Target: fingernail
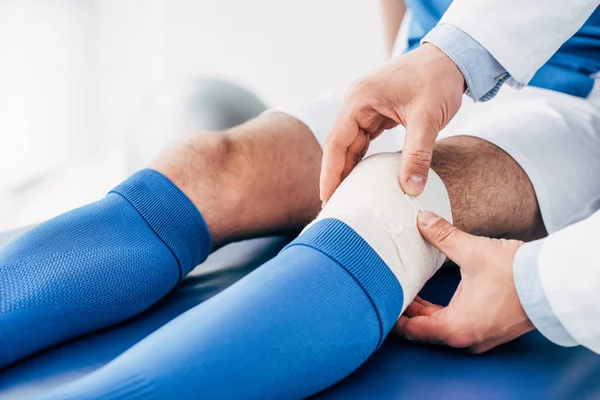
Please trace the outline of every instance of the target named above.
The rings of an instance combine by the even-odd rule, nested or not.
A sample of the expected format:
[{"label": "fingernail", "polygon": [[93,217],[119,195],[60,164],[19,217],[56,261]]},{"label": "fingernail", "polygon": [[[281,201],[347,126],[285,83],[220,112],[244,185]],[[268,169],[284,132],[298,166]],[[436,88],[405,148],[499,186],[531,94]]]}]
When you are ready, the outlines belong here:
[{"label": "fingernail", "polygon": [[321,205],[321,209],[323,209],[325,207],[326,203],[324,200]]},{"label": "fingernail", "polygon": [[423,190],[425,186],[425,176],[413,175],[409,177],[406,183],[406,193],[411,196],[415,196],[420,194]]},{"label": "fingernail", "polygon": [[438,215],[430,211],[422,211],[418,216],[418,221],[421,226],[425,228],[428,228],[435,224],[440,218]]}]

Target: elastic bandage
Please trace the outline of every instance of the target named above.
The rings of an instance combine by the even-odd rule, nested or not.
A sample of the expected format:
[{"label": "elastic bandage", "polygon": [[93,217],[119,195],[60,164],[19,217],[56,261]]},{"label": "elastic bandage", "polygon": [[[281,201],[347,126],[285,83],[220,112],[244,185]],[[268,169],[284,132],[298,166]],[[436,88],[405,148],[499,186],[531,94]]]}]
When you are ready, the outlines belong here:
[{"label": "elastic bandage", "polygon": [[340,185],[317,218],[307,229],[316,222],[326,218],[338,219],[348,225],[366,241],[388,266],[402,287],[404,295],[402,312],[421,289],[425,283],[439,268],[445,260],[445,256],[435,248],[424,240],[417,227],[416,220],[420,211],[431,210],[451,222],[452,218],[449,196],[441,179],[434,171],[430,170],[427,184],[422,194],[412,198],[403,192],[399,183],[400,153],[382,153],[365,158]]}]

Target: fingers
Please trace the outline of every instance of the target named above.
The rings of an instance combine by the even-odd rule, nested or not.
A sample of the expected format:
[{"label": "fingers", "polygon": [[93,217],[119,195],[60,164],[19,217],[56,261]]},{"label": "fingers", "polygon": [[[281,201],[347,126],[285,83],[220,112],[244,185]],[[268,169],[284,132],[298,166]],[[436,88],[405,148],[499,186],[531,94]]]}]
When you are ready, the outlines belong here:
[{"label": "fingers", "polygon": [[452,323],[453,319],[442,311],[428,316],[419,316],[411,318],[402,315],[399,320],[393,328],[393,333],[400,337],[412,342],[439,345],[444,345],[455,348],[461,348],[466,350],[470,353],[479,354],[488,350],[502,343],[494,339],[488,341],[478,342],[473,334],[460,329]]},{"label": "fingers", "polygon": [[442,309],[442,307],[431,303],[418,297],[416,297],[414,301],[408,306],[404,312],[404,315],[411,318],[417,316],[428,316]]},{"label": "fingers", "polygon": [[396,323],[392,331],[395,334],[399,336],[404,337],[405,327],[406,323],[412,318],[420,316],[431,316],[435,313],[443,309],[443,306],[436,305],[417,296],[414,300],[406,309],[403,314]]},{"label": "fingers", "polygon": [[420,297],[416,297],[396,323],[392,331],[396,335],[412,342],[433,344],[436,345],[447,345],[451,347],[462,348],[473,346],[474,343],[472,335],[466,335],[461,332],[462,323],[456,319],[456,311],[452,305],[445,307],[439,306],[422,299]]},{"label": "fingers", "polygon": [[363,132],[357,136],[354,142],[350,145],[347,151],[346,156],[346,161],[344,169],[343,168],[341,179],[344,180],[356,166],[364,157],[368,149],[370,141],[369,135]]},{"label": "fingers", "polygon": [[343,174],[349,170],[346,168],[347,156],[351,146],[353,150],[357,149],[360,143],[354,144],[361,133],[359,126],[353,118],[339,116],[336,121],[324,145],[323,157],[320,180],[320,198],[322,202],[327,202],[335,190],[340,184],[343,178]]},{"label": "fingers", "polygon": [[327,202],[342,181],[360,161],[368,149],[369,143],[384,131],[399,124],[400,118],[395,112],[389,99],[382,95],[375,96],[378,100],[364,101],[374,97],[371,86],[365,82],[355,85],[355,91],[346,98],[344,105],[325,143],[324,148],[320,184],[320,197],[323,202]]},{"label": "fingers", "polygon": [[429,211],[422,211],[417,218],[417,223],[420,233],[426,240],[443,253],[450,259],[463,268],[472,260],[480,238],[466,233],[460,230],[441,217]]},{"label": "fingers", "polygon": [[407,130],[404,145],[402,152],[402,161],[400,171],[400,184],[404,192],[411,196],[416,196],[422,193],[425,187],[432,158],[433,149],[438,135],[438,131],[432,128],[425,118],[421,118],[420,120],[407,122]]},{"label": "fingers", "polygon": [[398,322],[399,325],[397,331],[401,336],[410,341],[417,342],[421,342],[433,344],[446,344],[446,338],[448,334],[449,327],[442,318],[437,317],[437,313],[430,316],[419,316],[411,318],[406,317],[403,321]]}]

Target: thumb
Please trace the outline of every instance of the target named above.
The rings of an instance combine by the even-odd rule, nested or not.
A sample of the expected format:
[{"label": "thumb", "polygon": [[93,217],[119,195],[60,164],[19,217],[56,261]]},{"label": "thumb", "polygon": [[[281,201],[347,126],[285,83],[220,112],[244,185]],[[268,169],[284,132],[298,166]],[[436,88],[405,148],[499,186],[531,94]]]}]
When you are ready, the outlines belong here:
[{"label": "thumb", "polygon": [[425,187],[432,158],[433,150],[438,133],[422,116],[420,120],[407,122],[406,135],[402,152],[402,156],[400,172],[400,184],[404,192],[411,196],[416,196],[422,193]]},{"label": "thumb", "polygon": [[443,253],[450,259],[460,266],[469,261],[473,254],[472,250],[476,248],[476,243],[478,237],[468,234],[460,230],[441,217],[429,211],[422,211],[417,218],[417,225],[422,236],[431,244]]}]

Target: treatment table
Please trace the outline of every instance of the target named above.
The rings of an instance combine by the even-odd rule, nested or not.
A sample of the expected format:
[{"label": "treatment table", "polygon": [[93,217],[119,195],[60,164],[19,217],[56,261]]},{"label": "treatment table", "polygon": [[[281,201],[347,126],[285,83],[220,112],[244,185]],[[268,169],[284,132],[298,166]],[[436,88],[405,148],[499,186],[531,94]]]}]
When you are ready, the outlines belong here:
[{"label": "treatment table", "polygon": [[[360,368],[348,378],[331,388],[317,395],[316,399],[582,399],[600,399],[600,356],[584,348],[563,348],[556,346],[534,331],[512,342],[482,355],[471,355],[461,351],[448,348],[412,344],[390,337],[378,351]],[[71,381],[100,367],[173,318],[221,291],[275,255],[290,238],[263,238],[233,244],[215,253],[202,266],[197,268],[165,298],[140,316],[115,326],[52,348],[22,361],[0,372],[0,399],[19,399],[32,397],[58,385]],[[443,303],[448,301],[460,278],[457,267],[443,267],[422,291],[422,296],[431,301]],[[0,235],[0,248],[19,233],[14,232]],[[201,399],[202,388],[197,388]]]}]

